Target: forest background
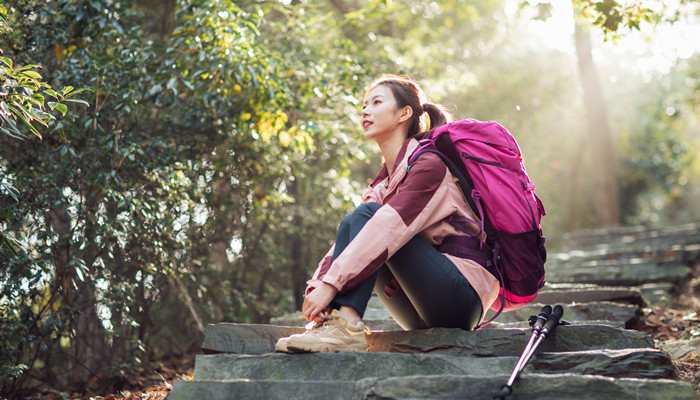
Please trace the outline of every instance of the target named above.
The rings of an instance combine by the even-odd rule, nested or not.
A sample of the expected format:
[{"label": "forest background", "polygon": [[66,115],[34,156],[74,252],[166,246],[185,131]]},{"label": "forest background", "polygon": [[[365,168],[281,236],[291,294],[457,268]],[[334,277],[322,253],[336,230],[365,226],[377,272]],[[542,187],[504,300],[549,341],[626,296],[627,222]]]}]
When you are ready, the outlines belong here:
[{"label": "forest background", "polygon": [[196,352],[207,322],[267,322],[270,318],[299,308],[306,279],[332,242],[338,220],[358,203],[358,195],[380,167],[380,155],[371,143],[363,143],[359,120],[363,89],[384,72],[407,74],[421,82],[432,101],[447,104],[457,117],[499,121],[515,135],[525,155],[525,163],[549,214],[542,222],[552,252],[562,234],[576,229],[629,224],[671,225],[700,220],[700,72],[698,3],[693,1],[491,0],[391,1],[55,0],[8,0],[0,4],[0,384],[0,397],[18,397],[36,388],[70,389],[90,387],[97,393],[110,393],[125,379],[125,370],[171,354]]}]

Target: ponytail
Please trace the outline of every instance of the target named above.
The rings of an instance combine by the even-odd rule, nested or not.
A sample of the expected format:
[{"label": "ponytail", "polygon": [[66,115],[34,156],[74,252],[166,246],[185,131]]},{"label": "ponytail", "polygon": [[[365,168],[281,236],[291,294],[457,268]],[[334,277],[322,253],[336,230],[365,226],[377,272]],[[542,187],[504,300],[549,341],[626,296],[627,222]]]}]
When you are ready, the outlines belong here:
[{"label": "ponytail", "polygon": [[423,110],[428,116],[429,120],[429,124],[426,131],[422,132],[418,135],[421,138],[427,137],[432,131],[441,126],[453,121],[454,117],[449,113],[443,105],[427,102],[422,105]]}]

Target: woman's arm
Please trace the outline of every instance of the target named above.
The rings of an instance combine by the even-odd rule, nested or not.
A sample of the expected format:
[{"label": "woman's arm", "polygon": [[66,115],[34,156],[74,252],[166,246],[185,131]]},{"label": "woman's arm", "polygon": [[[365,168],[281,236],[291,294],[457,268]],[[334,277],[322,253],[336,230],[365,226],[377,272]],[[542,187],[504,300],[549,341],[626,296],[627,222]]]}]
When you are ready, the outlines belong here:
[{"label": "woman's arm", "polygon": [[455,212],[457,208],[450,196],[449,185],[454,185],[453,178],[437,155],[428,153],[423,155],[412,165],[403,182],[396,191],[365,225],[357,235],[334,261],[324,260],[323,273],[316,276],[316,282],[321,281],[330,285],[337,290],[354,287],[378,268],[407,242],[427,227],[440,221]]}]

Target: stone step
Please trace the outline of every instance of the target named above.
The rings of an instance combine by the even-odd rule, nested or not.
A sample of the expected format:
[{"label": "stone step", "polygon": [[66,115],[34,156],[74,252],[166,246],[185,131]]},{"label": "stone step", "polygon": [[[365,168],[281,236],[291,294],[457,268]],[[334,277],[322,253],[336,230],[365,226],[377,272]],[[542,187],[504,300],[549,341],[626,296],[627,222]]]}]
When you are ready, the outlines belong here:
[{"label": "stone step", "polygon": [[700,354],[700,338],[697,337],[689,339],[684,339],[670,340],[659,344],[659,346],[664,352],[668,354],[674,359],[682,359],[688,357],[692,357],[693,359],[697,359],[697,355]]},{"label": "stone step", "polygon": [[536,372],[545,373],[554,371],[590,375],[598,375],[619,378],[676,379],[678,378],[674,364],[666,352],[656,349],[625,349],[613,350],[604,349],[572,352],[537,352],[531,366]]},{"label": "stone step", "polygon": [[628,247],[632,244],[639,245],[652,245],[657,243],[674,244],[700,244],[700,223],[690,223],[680,226],[655,228],[642,226],[622,227],[612,227],[577,231],[564,234],[562,238],[562,248],[567,249],[612,249],[622,247]]},{"label": "stone step", "polygon": [[574,263],[585,261],[599,261],[624,262],[639,259],[649,260],[657,262],[678,262],[683,263],[696,259],[698,251],[700,250],[700,245],[696,243],[688,244],[671,244],[656,242],[640,246],[612,249],[604,248],[588,250],[573,250],[566,252],[548,253],[547,261],[548,265],[553,264],[559,264],[567,262]]},{"label": "stone step", "polygon": [[[202,381],[220,381],[240,379],[290,381],[325,380],[355,381],[369,377],[384,378],[413,375],[450,375],[489,376],[510,374],[519,357],[492,357],[452,356],[436,354],[423,354],[338,352],[332,353],[243,355],[229,354],[197,355],[193,380]],[[622,349],[556,353],[536,352],[524,372],[549,373],[559,373],[563,372],[617,377],[657,379],[676,379],[674,366],[666,354],[657,349]]]},{"label": "stone step", "polygon": [[217,324],[209,324],[206,329],[205,336],[201,349],[205,354],[210,353],[226,352],[240,354],[262,354],[274,351],[274,345],[279,338],[298,333],[302,333],[306,330],[302,327],[283,326],[259,324],[219,323]]},{"label": "stone step", "polygon": [[[535,303],[531,303],[516,310],[501,313],[493,323],[485,328],[496,328],[505,326],[514,327],[528,327],[528,320],[530,316],[539,314],[544,304],[563,304],[567,307],[564,319],[575,324],[583,324],[593,322],[603,322],[614,326],[631,328],[637,327],[641,316],[640,306],[629,304],[621,304],[609,301],[585,302],[570,304],[559,301],[539,302],[539,296]],[[365,323],[373,330],[388,331],[404,330],[393,319],[388,311],[383,308],[371,310],[373,319],[364,319]],[[485,320],[489,320],[495,315],[495,311],[488,311]]]},{"label": "stone step", "polygon": [[612,286],[639,286],[647,283],[670,282],[677,283],[689,277],[691,273],[690,268],[682,264],[660,264],[641,261],[618,264],[614,263],[610,264],[593,261],[580,264],[565,264],[553,266],[548,265],[546,271],[546,281],[556,283],[588,283]]},{"label": "stone step", "polygon": [[[303,399],[315,400],[338,399],[352,400],[373,399],[492,399],[508,379],[508,375],[483,376],[450,375],[430,376],[415,375],[382,379],[368,378],[353,382],[343,381],[260,381],[240,380],[219,382],[215,381],[175,381],[172,390],[168,396],[168,400],[186,400],[261,399],[276,400]],[[560,400],[564,399],[585,400],[659,400],[695,400],[696,396],[692,387],[686,383],[663,379],[614,378],[588,375],[523,373],[513,386],[513,394],[508,398],[514,400]]]},{"label": "stone step", "polygon": [[[566,304],[564,319],[575,324],[582,324],[588,321],[611,321],[616,322],[615,326],[626,327],[635,327],[641,316],[641,309],[636,305],[615,303],[607,301]],[[508,324],[516,322],[524,322],[523,327],[528,327],[527,323],[530,316],[540,314],[542,307],[546,304],[561,304],[561,302],[555,302],[539,303],[539,295],[535,303],[531,303],[518,309],[503,313],[493,322],[501,324]],[[496,313],[490,310],[486,315],[486,320]]]},{"label": "stone step", "polygon": [[[469,332],[458,329],[434,328],[423,330],[387,332],[375,332],[367,336],[368,351],[377,352],[424,353],[463,356],[493,357],[498,356],[519,356],[524,348],[531,335],[530,329],[521,328],[507,329],[485,329],[473,332]],[[654,342],[651,336],[645,332],[623,329],[605,325],[572,325],[556,327],[541,344],[537,351],[548,352],[564,352],[608,349],[609,350],[637,348],[654,348]]]},{"label": "stone step", "polygon": [[240,355],[232,354],[198,355],[196,359],[194,375],[193,379],[199,381],[218,381],[239,379],[289,381],[355,381],[370,377],[383,378],[414,375],[441,375],[445,374],[481,376],[489,376],[495,373],[509,374],[517,363],[518,357],[492,357],[482,358],[439,355],[359,352],[339,352],[337,353],[315,353],[297,354],[273,353],[262,355]]},{"label": "stone step", "polygon": [[644,306],[645,302],[644,293],[641,287],[625,287],[605,286],[593,284],[571,283],[547,283],[540,291],[537,297],[534,301],[541,304],[560,304],[583,303],[596,302],[603,301]]},{"label": "stone step", "polygon": [[[426,330],[373,332],[367,339],[369,350],[383,352],[388,351],[412,353],[438,353],[452,355],[505,356],[519,356],[530,336],[530,329],[523,328],[505,329],[484,329],[473,332],[464,331],[459,329],[435,328]],[[542,351],[576,351],[600,349],[645,348],[654,348],[653,339],[646,333],[603,325],[572,325],[557,327],[542,344]],[[268,325],[253,325],[229,323],[222,323],[208,326],[201,350],[206,353],[261,354],[274,352],[274,346],[278,338],[296,333],[303,332],[303,328]]]},{"label": "stone step", "polygon": [[668,304],[672,298],[670,294],[677,284],[670,282],[660,282],[656,283],[649,283],[637,286],[616,287],[593,284],[571,283],[547,283],[538,294],[535,302],[543,304],[564,304],[597,302],[603,301],[634,305],[645,307],[649,305],[661,305]]}]

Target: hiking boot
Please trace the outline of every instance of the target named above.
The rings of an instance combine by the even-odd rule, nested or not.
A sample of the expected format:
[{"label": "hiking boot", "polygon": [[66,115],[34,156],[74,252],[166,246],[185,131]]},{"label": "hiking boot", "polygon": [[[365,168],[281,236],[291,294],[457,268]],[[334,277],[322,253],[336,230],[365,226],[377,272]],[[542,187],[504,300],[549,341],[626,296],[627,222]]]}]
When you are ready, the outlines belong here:
[{"label": "hiking boot", "polygon": [[[356,326],[349,325],[347,321],[337,310],[333,310],[331,314],[321,323],[317,325],[312,329],[302,334],[293,335],[287,338],[286,345],[287,351],[292,352],[329,352],[350,351],[363,352],[367,351],[365,335],[371,333],[361,320]],[[285,338],[281,338],[279,343]]]},{"label": "hiking boot", "polygon": [[275,348],[275,352],[282,352],[286,353],[289,352],[289,351],[287,347],[287,343],[290,337],[284,337],[279,339],[276,343]]},{"label": "hiking boot", "polygon": [[291,336],[299,336],[307,333],[315,327],[316,322],[310,322],[305,326],[306,332],[297,334],[294,334],[287,337],[283,337],[278,340],[275,345],[275,352],[281,352],[288,353],[290,352],[287,347],[287,342]]}]

